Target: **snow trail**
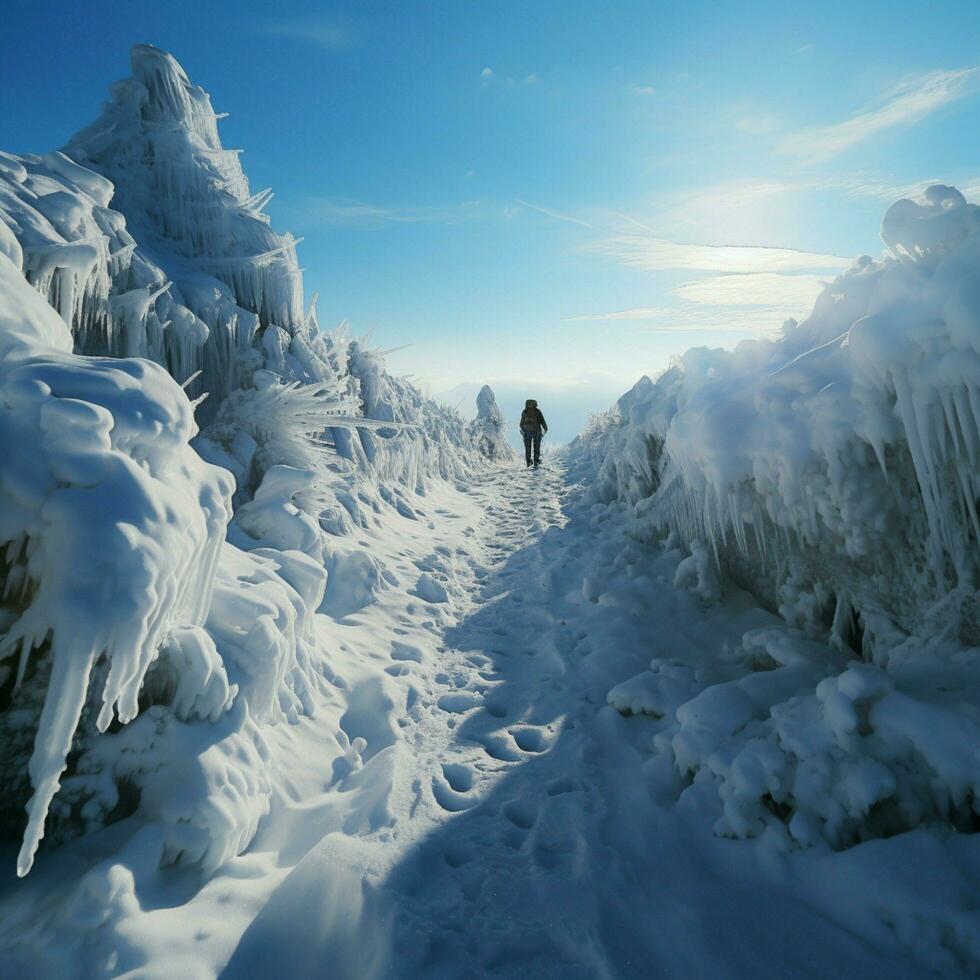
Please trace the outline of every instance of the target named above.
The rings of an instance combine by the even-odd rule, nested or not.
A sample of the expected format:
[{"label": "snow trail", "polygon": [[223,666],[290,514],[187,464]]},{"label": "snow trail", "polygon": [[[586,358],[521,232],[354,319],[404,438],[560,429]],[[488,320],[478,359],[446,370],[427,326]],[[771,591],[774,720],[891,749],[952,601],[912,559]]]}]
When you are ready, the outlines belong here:
[{"label": "snow trail", "polygon": [[[967,835],[940,842],[925,830],[835,853],[820,848],[786,851],[771,838],[734,840],[716,837],[713,788],[703,779],[683,781],[668,756],[651,750],[664,723],[637,695],[631,717],[623,705],[632,697],[621,682],[648,670],[652,657],[682,661],[691,676],[711,676],[745,633],[780,623],[740,591],[711,602],[673,583],[685,555],[633,540],[627,510],[589,504],[578,483],[589,475],[582,461],[555,455],[536,473],[511,463],[454,482],[438,481],[406,511],[388,507],[356,543],[378,563],[385,587],[361,596],[355,588],[330,615],[317,615],[318,644],[330,652],[325,700],[314,715],[263,729],[263,749],[272,761],[271,804],[247,851],[204,877],[193,867],[159,868],[156,827],[133,816],[68,844],[0,896],[0,974],[255,978],[259,977],[753,977],[764,971],[778,977],[922,976],[908,950],[954,975],[971,963],[975,915],[962,905],[980,868]],[[615,687],[619,712],[606,702]]]},{"label": "snow trail", "polygon": [[[350,739],[365,738],[364,767],[336,785],[344,799],[343,833],[326,833],[281,884],[244,935],[223,976],[316,975],[331,963],[339,976],[477,976],[608,977],[632,975],[738,977],[757,975],[760,959],[778,976],[866,975],[884,965],[894,977],[918,975],[899,958],[885,929],[870,941],[856,934],[833,892],[823,908],[794,896],[808,869],[789,869],[751,843],[717,839],[695,800],[669,810],[664,776],[650,760],[651,717],[626,718],[604,704],[609,687],[647,665],[653,650],[670,643],[712,656],[722,629],[735,638],[766,615],[744,598],[720,612],[705,612],[693,595],[675,589],[663,555],[593,523],[573,506],[575,485],[562,458],[553,456],[539,472],[500,467],[459,487],[483,509],[484,518],[467,543],[474,578],[458,619],[423,623],[430,640],[411,629],[391,643],[388,698],[377,684],[353,696],[346,717]],[[594,602],[589,574],[622,556],[614,601]],[[835,856],[838,892],[845,891],[854,872],[846,856]],[[387,728],[402,702],[408,711]]]},{"label": "snow trail", "polygon": [[892,257],[860,259],[822,292],[809,319],[730,351],[692,350],[655,382],[645,377],[539,473],[515,466],[492,390],[482,388],[474,422],[430,400],[343,327],[326,335],[304,297],[294,238],[274,232],[233,151],[223,149],[210,99],[167,52],[141,44],[99,118],[55,154],[0,157],[0,592],[0,769],[9,792],[0,805],[0,976],[278,977],[529,976],[858,976],[977,975],[980,960],[978,524],[980,208],[942,184],[888,209],[882,231]]}]

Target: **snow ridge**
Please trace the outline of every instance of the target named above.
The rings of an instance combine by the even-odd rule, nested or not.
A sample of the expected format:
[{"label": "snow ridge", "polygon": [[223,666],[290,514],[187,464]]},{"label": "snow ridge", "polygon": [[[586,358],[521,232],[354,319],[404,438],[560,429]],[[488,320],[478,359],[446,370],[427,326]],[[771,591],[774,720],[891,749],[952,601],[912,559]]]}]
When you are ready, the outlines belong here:
[{"label": "snow ridge", "polygon": [[805,322],[788,321],[779,339],[742,342],[734,351],[692,349],[655,382],[645,377],[578,441],[575,452],[595,476],[591,494],[597,506],[629,506],[634,536],[689,556],[677,566],[676,585],[694,590],[709,605],[741,586],[783,619],[785,629],[746,632],[739,649],[720,652],[718,665],[696,674],[670,657],[655,659],[650,671],[610,693],[610,702],[626,710],[647,702],[669,721],[654,743],[682,776],[714,786],[723,807],[716,829],[725,835],[756,836],[785,821],[793,842],[837,847],[938,821],[969,830],[980,816],[980,772],[975,755],[980,598],[980,210],[953,188],[936,185],[919,202],[899,201],[885,215],[881,235],[891,252],[879,260],[864,256],[825,288]]},{"label": "snow ridge", "polygon": [[268,808],[271,792],[262,727],[310,715],[327,691],[330,672],[313,632],[330,577],[338,597],[362,587],[343,579],[368,577],[374,590],[385,585],[349,538],[386,506],[414,519],[413,500],[433,478],[460,476],[479,461],[466,423],[385,370],[383,357],[340,330],[321,332],[313,303],[306,311],[293,237],[275,233],[262,209],[271,193],[252,194],[235,152],[222,147],[209,97],[167,52],[140,44],[132,49],[133,76],[114,85],[102,115],[58,152],[21,158],[0,154],[0,467],[0,741],[11,792],[0,819],[9,833],[20,833],[23,801],[32,793],[18,872],[26,875],[46,827],[52,841],[138,813],[160,827],[159,859],[215,867],[247,846]]}]

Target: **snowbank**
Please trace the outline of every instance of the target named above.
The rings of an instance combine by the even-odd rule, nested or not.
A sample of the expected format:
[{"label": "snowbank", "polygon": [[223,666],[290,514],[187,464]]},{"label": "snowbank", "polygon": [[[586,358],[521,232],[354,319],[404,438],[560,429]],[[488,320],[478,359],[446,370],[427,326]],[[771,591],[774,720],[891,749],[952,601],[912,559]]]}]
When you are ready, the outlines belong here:
[{"label": "snowbank", "polygon": [[463,420],[386,372],[382,357],[340,331],[321,332],[313,305],[306,311],[293,238],[273,232],[263,208],[271,193],[252,194],[235,152],[222,147],[210,99],[167,53],[143,44],[132,49],[133,76],[114,85],[102,115],[58,152],[20,158],[0,153],[0,752],[9,790],[0,818],[4,836],[24,836],[18,871],[25,875],[46,828],[52,841],[135,814],[158,827],[159,859],[216,866],[247,847],[270,802],[270,759],[262,731],[270,724],[296,722],[325,698],[331,671],[314,635],[315,616],[328,598],[363,592],[365,574],[379,588],[376,568],[365,570],[358,547],[343,540],[389,506],[414,519],[413,501],[433,477],[462,475],[478,458]]},{"label": "snowbank", "polygon": [[29,285],[19,268],[5,255],[0,256],[0,453],[4,462],[0,482],[0,542],[3,546],[3,672],[11,707],[18,706],[17,688],[45,662],[46,689],[28,769],[33,792],[18,873],[29,871],[49,805],[56,793],[98,658],[99,709],[95,725],[103,733],[116,718],[125,724],[138,714],[138,693],[150,665],[174,628],[201,627],[209,606],[215,568],[230,513],[232,482],[227,473],[202,461],[187,444],[196,431],[192,408],[180,387],[160,367],[145,361],[77,357],[70,353],[71,339],[65,324]]},{"label": "snowbank", "polygon": [[899,201],[885,215],[881,234],[891,253],[878,261],[865,256],[825,288],[805,322],[788,321],[779,339],[742,342],[734,351],[688,350],[656,383],[645,377],[578,441],[577,452],[595,471],[594,500],[629,507],[636,536],[683,548],[692,556],[679,566],[677,583],[714,602],[722,585],[746,589],[787,623],[786,631],[745,637],[741,649],[725,655],[728,674],[677,692],[672,666],[658,660],[643,680],[610,695],[615,704],[657,703],[670,721],[656,742],[684,776],[713,784],[725,806],[718,831],[746,837],[784,820],[796,841],[840,846],[936,820],[973,830],[979,815],[980,766],[975,749],[980,706],[977,676],[980,610],[980,210],[951,187],[935,186],[919,202]]}]

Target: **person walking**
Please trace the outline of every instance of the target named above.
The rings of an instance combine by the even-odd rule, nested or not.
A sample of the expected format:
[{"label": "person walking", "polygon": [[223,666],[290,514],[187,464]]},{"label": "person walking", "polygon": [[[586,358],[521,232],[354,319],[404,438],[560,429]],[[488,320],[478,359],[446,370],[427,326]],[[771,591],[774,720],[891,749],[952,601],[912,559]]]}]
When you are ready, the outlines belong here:
[{"label": "person walking", "polygon": [[520,421],[520,427],[524,442],[525,448],[526,467],[534,466],[536,469],[540,464],[540,451],[542,435],[548,431],[548,426],[542,413],[537,406],[536,399],[527,399]]}]

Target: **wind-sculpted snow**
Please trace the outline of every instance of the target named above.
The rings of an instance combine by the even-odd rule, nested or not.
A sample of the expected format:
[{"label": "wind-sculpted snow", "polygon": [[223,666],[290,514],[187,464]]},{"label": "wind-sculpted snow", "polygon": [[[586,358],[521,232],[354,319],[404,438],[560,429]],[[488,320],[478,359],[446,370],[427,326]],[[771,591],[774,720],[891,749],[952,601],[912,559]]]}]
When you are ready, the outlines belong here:
[{"label": "wind-sculpted snow", "polygon": [[24,834],[18,872],[25,875],[46,828],[54,841],[133,814],[158,825],[159,860],[203,863],[210,870],[246,848],[270,805],[271,787],[263,729],[313,713],[323,699],[329,654],[316,643],[313,623],[326,595],[341,609],[367,587],[368,602],[384,582],[359,547],[343,541],[388,505],[411,520],[429,478],[459,476],[478,460],[462,418],[429,402],[413,386],[386,373],[383,357],[340,331],[321,332],[313,304],[306,312],[293,238],[275,233],[262,209],[270,193],[251,194],[236,152],[223,149],[210,101],[170,55],[146,45],[132,51],[133,76],[114,85],[101,117],[56,153],[0,157],[0,754],[9,789],[0,817],[6,836]]},{"label": "wind-sculpted snow", "polygon": [[215,567],[230,513],[232,482],[228,474],[202,461],[187,444],[196,430],[191,406],[182,390],[159,366],[143,361],[72,356],[68,328],[27,282],[20,269],[5,255],[0,256],[0,433],[0,543],[3,555],[4,681],[19,686],[37,670],[36,660],[48,659],[47,686],[28,769],[33,790],[18,872],[28,872],[83,709],[96,659],[105,658],[96,728],[104,732],[116,717],[125,724],[136,716],[141,682],[173,626],[198,627],[207,615]]},{"label": "wind-sculpted snow", "polygon": [[506,439],[504,418],[497,404],[493,390],[488,385],[484,385],[479,392],[477,398],[477,417],[471,425],[480,452],[490,460],[507,460],[515,454]]},{"label": "wind-sculpted snow", "polygon": [[744,342],[731,352],[700,348],[689,351],[655,382],[645,377],[578,444],[596,471],[595,499],[628,503],[636,535],[692,553],[677,571],[677,583],[715,602],[721,584],[746,588],[787,623],[787,632],[745,637],[742,649],[724,654],[724,667],[678,686],[670,658],[655,661],[650,672],[610,696],[624,707],[644,697],[672,722],[656,742],[687,776],[708,773],[725,805],[720,832],[755,836],[776,819],[785,819],[798,841],[825,840],[836,846],[939,819],[972,828],[980,814],[980,770],[974,749],[978,700],[976,644],[980,643],[980,210],[951,187],[935,186],[921,202],[900,201],[886,213],[881,235],[893,253],[877,261],[864,256],[826,288],[806,321],[788,321],[779,339]]},{"label": "wind-sculpted snow", "polygon": [[[65,153],[79,163],[102,174],[114,187],[113,207],[125,216],[128,229],[145,251],[131,265],[129,287],[114,300],[113,321],[123,325],[130,345],[126,353],[152,357],[162,351],[173,360],[191,360],[194,370],[202,369],[202,389],[220,397],[238,387],[255,361],[249,355],[254,336],[272,324],[292,335],[307,325],[302,303],[302,280],[291,235],[276,235],[262,209],[272,196],[268,190],[252,196],[236,151],[223,149],[218,135],[217,120],[206,92],[190,83],[179,64],[168,54],[145,44],[132,49],[133,77],[116,83],[101,117],[66,144]],[[84,348],[117,341],[114,335],[94,334],[83,340]],[[153,296],[163,301],[148,319],[147,305]]]}]

